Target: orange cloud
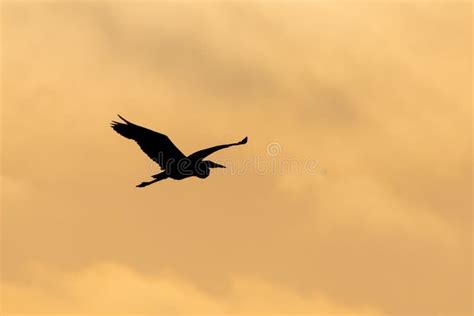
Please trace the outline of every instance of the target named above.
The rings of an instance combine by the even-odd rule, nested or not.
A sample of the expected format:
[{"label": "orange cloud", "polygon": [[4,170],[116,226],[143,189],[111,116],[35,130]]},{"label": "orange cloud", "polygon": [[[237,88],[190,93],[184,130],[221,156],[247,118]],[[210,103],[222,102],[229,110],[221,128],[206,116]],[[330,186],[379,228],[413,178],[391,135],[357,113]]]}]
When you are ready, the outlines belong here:
[{"label": "orange cloud", "polygon": [[[153,312],[160,308],[191,313],[196,311],[272,313],[285,308],[312,313],[419,315],[472,315],[472,56],[471,3],[458,1],[453,3],[365,2],[145,3],[92,2],[60,3],[2,2],[2,168],[1,257],[4,308],[8,313],[65,311],[70,313]],[[206,180],[168,181],[144,191],[133,187],[153,173],[154,166],[134,144],[116,136],[108,125],[117,113],[169,135],[186,152],[249,135],[249,143],[245,148],[223,152],[212,157],[239,166],[248,161],[247,169],[238,175],[214,174]],[[255,159],[261,157],[268,166],[286,161],[317,161],[316,174],[256,170]],[[268,144],[277,142],[281,149],[276,156],[268,155]],[[153,300],[167,301],[154,309]],[[42,267],[31,272],[31,264]],[[99,285],[108,284],[106,294]]]}]

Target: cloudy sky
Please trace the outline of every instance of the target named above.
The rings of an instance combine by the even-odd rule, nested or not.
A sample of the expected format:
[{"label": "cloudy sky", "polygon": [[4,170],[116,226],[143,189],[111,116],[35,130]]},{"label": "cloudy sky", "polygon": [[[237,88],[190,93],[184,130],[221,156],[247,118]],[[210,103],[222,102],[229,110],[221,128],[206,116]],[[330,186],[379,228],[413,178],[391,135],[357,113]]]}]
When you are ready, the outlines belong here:
[{"label": "cloudy sky", "polygon": [[[472,311],[472,56],[472,2],[392,1],[307,1],[161,2],[101,1],[53,2],[3,1],[2,5],[1,70],[2,183],[1,232],[1,312],[5,315],[39,314],[46,315],[285,315],[289,314],[362,316],[403,315],[470,315]],[[135,144],[115,134],[108,124],[119,113],[132,121],[167,134],[186,153],[212,145],[236,141],[247,135],[250,143],[214,154],[211,159],[229,166],[205,179],[167,180],[141,190],[134,187],[158,170]]]}]

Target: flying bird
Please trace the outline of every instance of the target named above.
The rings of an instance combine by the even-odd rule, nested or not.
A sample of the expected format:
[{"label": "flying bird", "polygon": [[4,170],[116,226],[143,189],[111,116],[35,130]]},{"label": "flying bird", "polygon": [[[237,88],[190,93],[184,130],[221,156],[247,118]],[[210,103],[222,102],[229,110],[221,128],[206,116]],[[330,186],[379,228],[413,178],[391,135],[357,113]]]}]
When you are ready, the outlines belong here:
[{"label": "flying bird", "polygon": [[145,187],[161,180],[169,178],[179,180],[190,177],[195,176],[199,178],[208,178],[211,168],[225,168],[225,166],[216,163],[209,160],[202,160],[216,151],[233,146],[247,144],[247,136],[239,142],[228,144],[220,145],[200,150],[188,156],[184,155],[173,143],[168,136],[140,126],[130,122],[118,114],[118,116],[125,123],[112,121],[111,126],[117,133],[126,138],[134,140],[140,147],[145,154],[160,166],[162,172],[152,176],[154,180],[140,183],[137,187]]}]

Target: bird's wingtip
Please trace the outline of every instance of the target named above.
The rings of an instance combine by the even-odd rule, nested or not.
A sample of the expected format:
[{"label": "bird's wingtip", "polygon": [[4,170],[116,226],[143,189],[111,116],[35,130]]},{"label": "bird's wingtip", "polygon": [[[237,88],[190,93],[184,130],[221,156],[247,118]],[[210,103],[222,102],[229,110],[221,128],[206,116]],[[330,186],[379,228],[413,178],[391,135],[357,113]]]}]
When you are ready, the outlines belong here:
[{"label": "bird's wingtip", "polygon": [[247,135],[240,143],[241,144],[246,144],[248,140],[248,139]]},{"label": "bird's wingtip", "polygon": [[125,122],[127,123],[131,123],[128,121],[123,117],[119,114],[116,115]]}]

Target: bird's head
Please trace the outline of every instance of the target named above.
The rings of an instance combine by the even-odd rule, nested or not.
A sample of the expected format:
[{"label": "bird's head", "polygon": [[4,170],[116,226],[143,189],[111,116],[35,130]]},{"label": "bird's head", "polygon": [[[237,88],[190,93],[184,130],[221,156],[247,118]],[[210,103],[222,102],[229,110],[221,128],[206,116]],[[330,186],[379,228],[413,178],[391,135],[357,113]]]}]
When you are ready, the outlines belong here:
[{"label": "bird's head", "polygon": [[211,167],[212,168],[225,168],[225,166],[221,165],[211,161],[206,160],[199,162],[196,169],[197,172],[197,176],[200,178],[206,178],[209,176]]}]

